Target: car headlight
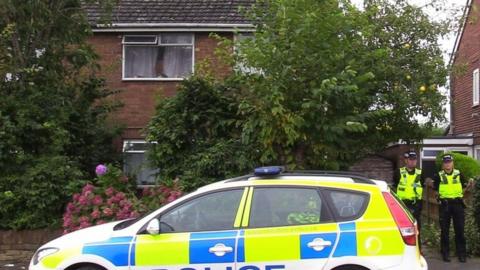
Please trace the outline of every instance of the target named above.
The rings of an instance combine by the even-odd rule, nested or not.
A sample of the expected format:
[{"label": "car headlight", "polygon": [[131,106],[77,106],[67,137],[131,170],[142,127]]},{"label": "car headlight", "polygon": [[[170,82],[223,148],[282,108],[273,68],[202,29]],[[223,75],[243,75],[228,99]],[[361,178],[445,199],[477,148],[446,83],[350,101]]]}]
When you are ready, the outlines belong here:
[{"label": "car headlight", "polygon": [[35,254],[33,260],[33,264],[35,265],[39,263],[44,257],[51,255],[59,251],[59,249],[58,248],[54,248],[48,247],[50,248],[43,248],[38,250]]}]

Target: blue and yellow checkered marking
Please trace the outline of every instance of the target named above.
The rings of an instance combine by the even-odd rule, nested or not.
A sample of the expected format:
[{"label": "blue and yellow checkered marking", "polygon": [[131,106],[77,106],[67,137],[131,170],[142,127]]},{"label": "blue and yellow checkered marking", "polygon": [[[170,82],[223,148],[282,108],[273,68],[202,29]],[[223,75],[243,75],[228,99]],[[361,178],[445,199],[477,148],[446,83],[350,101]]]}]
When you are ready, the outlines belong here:
[{"label": "blue and yellow checkered marking", "polygon": [[82,254],[94,255],[99,256],[109,261],[116,266],[129,266],[129,254],[130,244],[133,238],[134,237],[114,237],[104,241],[85,244],[82,250]]}]

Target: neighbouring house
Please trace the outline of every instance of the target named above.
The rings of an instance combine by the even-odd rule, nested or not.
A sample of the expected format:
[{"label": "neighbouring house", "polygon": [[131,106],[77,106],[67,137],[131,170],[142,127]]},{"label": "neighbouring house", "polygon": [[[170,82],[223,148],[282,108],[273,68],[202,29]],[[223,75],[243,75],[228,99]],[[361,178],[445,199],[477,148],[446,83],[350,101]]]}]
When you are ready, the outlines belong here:
[{"label": "neighbouring house", "polygon": [[421,152],[421,167],[431,176],[435,170],[435,158],[437,154],[447,151],[462,153],[480,160],[480,51],[480,14],[479,10],[480,4],[480,0],[468,0],[464,12],[464,20],[458,32],[452,56],[450,62],[452,66],[452,71],[450,75],[450,124],[445,136],[434,137],[423,140]]},{"label": "neighbouring house", "polygon": [[90,41],[100,58],[99,63],[102,68],[102,76],[106,78],[107,87],[121,91],[113,97],[123,103],[123,107],[113,116],[113,120],[125,126],[125,130],[121,137],[124,155],[124,170],[130,174],[135,174],[139,185],[148,185],[154,181],[154,171],[141,166],[145,160],[145,152],[147,148],[142,131],[154,113],[156,100],[160,97],[174,96],[178,83],[193,73],[200,63],[207,62],[212,67],[215,74],[220,77],[230,73],[230,67],[223,65],[215,55],[215,51],[218,45],[218,40],[212,37],[212,33],[231,39],[241,38],[254,30],[253,26],[242,11],[249,8],[256,0],[218,0],[212,1],[196,0],[120,0],[114,8],[108,23],[104,23],[105,14],[98,5],[85,5],[89,21],[93,28],[93,36]]}]

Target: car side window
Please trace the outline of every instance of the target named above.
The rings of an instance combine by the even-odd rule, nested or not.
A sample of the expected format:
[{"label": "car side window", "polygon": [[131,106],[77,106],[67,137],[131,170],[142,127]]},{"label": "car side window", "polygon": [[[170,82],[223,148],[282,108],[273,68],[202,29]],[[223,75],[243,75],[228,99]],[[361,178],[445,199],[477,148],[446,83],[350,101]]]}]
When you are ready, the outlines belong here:
[{"label": "car side window", "polygon": [[233,228],[237,210],[243,193],[243,188],[236,190],[231,190],[223,191],[207,194],[203,196],[195,198],[169,211],[165,214],[161,215],[160,220],[160,231],[164,233],[167,232],[185,232],[208,231],[228,230]]},{"label": "car side window", "polygon": [[327,222],[332,220],[327,208],[316,189],[306,188],[271,187],[269,188],[254,188],[249,221],[249,227],[253,228],[313,224]]},{"label": "car side window", "polygon": [[364,213],[369,199],[369,195],[365,193],[348,191],[338,190],[326,190],[325,192],[331,203],[335,216],[338,221],[342,221],[353,220],[359,218]]}]

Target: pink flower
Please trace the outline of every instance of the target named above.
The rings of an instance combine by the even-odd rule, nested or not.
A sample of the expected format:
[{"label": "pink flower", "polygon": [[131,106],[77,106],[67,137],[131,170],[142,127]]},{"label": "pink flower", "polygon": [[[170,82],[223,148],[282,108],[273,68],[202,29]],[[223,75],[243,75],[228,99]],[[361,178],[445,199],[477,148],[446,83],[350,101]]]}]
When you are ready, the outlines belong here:
[{"label": "pink flower", "polygon": [[115,191],[116,190],[112,187],[110,187],[105,190],[105,194],[110,197],[110,196],[114,196],[113,195]]},{"label": "pink flower", "polygon": [[107,222],[103,220],[99,220],[95,223],[98,225],[104,224]]},{"label": "pink flower", "polygon": [[86,216],[82,216],[79,218],[79,222],[82,223],[88,223],[89,222],[89,218]]},{"label": "pink flower", "polygon": [[112,216],[113,214],[113,213],[112,209],[108,208],[105,208],[103,211],[103,213],[107,216]]},{"label": "pink flower", "polygon": [[89,197],[93,194],[92,191],[88,191],[90,190],[83,192],[83,196],[88,198]]},{"label": "pink flower", "polygon": [[73,212],[75,210],[75,206],[74,204],[70,202],[70,203],[67,204],[67,209],[66,207],[67,212]]},{"label": "pink flower", "polygon": [[72,219],[69,217],[64,217],[63,222],[63,227],[66,228],[71,226],[72,224]]},{"label": "pink flower", "polygon": [[106,174],[108,170],[108,169],[105,165],[101,164],[100,164],[96,166],[95,172],[97,176],[102,176]]},{"label": "pink flower", "polygon": [[117,201],[115,197],[112,197],[108,199],[107,202],[108,205],[112,205],[116,203]]},{"label": "pink flower", "polygon": [[83,222],[81,223],[80,224],[79,229],[87,228],[88,227],[92,225],[88,222]]},{"label": "pink flower", "polygon": [[136,211],[134,211],[130,213],[130,218],[137,218],[139,215],[140,214]]},{"label": "pink flower", "polygon": [[116,197],[117,200],[120,201],[124,199],[125,198],[125,194],[122,192],[118,192],[115,197]]},{"label": "pink flower", "polygon": [[93,185],[89,184],[88,184],[84,186],[82,190],[83,193],[89,192],[87,191],[93,192],[95,188]]},{"label": "pink flower", "polygon": [[78,200],[78,202],[79,204],[84,206],[88,205],[88,201],[86,197],[82,196],[80,196]]},{"label": "pink flower", "polygon": [[96,195],[93,199],[92,202],[94,205],[98,205],[97,206],[102,204],[103,202],[103,200],[101,196],[100,195]]},{"label": "pink flower", "polygon": [[76,193],[73,195],[73,201],[78,201],[78,200],[80,196],[80,194]]},{"label": "pink flower", "polygon": [[99,210],[95,209],[91,214],[91,216],[93,219],[97,219],[101,216],[101,212]]}]

